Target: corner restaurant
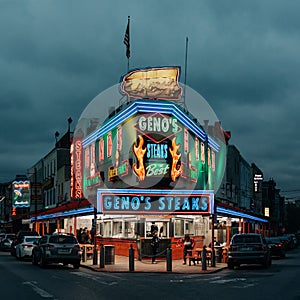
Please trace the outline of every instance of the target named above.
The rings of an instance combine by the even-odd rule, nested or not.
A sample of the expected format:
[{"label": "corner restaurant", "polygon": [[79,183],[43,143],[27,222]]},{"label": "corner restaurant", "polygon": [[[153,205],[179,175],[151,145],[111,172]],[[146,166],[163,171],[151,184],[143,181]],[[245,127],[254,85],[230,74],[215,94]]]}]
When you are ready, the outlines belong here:
[{"label": "corner restaurant", "polygon": [[[161,239],[159,252],[163,255],[165,250],[185,234],[190,234],[207,246],[215,235],[222,242],[228,242],[231,232],[232,221],[237,221],[239,231],[260,230],[259,226],[267,221],[230,207],[215,203],[214,190],[222,178],[225,166],[226,148],[223,131],[214,136],[208,135],[195,117],[185,109],[182,103],[182,89],[178,82],[179,67],[164,67],[131,71],[122,78],[121,89],[129,101],[121,105],[97,128],[86,136],[75,134],[71,151],[72,176],[71,195],[79,199],[86,198],[97,210],[97,230],[101,236],[97,242],[114,245],[116,254],[127,255],[131,243],[136,250],[136,256],[145,257],[150,255],[151,226],[155,223],[158,228]],[[172,246],[174,259],[182,256],[181,249]],[[79,218],[74,215],[72,220],[74,229],[78,228]],[[225,226],[214,227],[218,221]],[[89,214],[94,213],[90,206]],[[248,226],[244,221],[248,220]]]}]

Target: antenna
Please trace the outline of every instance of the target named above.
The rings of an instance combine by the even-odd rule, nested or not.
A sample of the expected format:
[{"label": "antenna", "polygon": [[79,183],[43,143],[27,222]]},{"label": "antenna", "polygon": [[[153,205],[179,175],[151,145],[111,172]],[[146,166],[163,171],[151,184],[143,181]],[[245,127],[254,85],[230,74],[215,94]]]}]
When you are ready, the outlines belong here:
[{"label": "antenna", "polygon": [[185,57],[185,66],[184,81],[184,94],[183,101],[184,99],[183,105],[184,103],[184,107],[186,110],[186,90],[187,74],[187,65],[188,49],[188,37],[186,37],[186,42]]}]

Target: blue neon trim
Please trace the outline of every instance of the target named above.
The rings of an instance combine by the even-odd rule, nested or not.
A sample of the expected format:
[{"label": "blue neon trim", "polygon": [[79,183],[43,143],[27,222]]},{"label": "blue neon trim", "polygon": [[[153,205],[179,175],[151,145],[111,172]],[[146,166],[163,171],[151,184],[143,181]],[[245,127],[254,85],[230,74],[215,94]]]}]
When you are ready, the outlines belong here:
[{"label": "blue neon trim", "polygon": [[218,213],[223,213],[231,215],[240,217],[265,223],[267,223],[269,222],[265,219],[264,219],[249,215],[249,214],[239,212],[229,209],[228,209],[221,207],[217,206],[216,211]]},{"label": "blue neon trim", "polygon": [[[151,101],[146,102],[141,100],[137,100],[131,104],[126,108],[118,113],[111,119],[106,122],[99,128],[84,139],[83,138],[82,144],[84,148],[91,144],[93,142],[100,138],[105,134],[124,122],[126,120],[134,114],[138,112],[152,113],[156,112],[160,113],[171,114],[175,116],[178,120],[190,129],[193,133],[199,137],[204,141],[206,140],[206,133],[192,120],[191,120],[189,116],[184,114],[174,103],[166,102],[159,103]],[[208,135],[208,145],[214,150],[218,152],[220,150],[220,146]]]},{"label": "blue neon trim", "polygon": [[89,207],[89,208],[76,209],[68,211],[52,213],[53,214],[48,214],[37,216],[37,218],[33,217],[30,218],[30,221],[33,222],[37,219],[38,220],[48,219],[62,217],[73,215],[76,215],[85,213],[89,213],[94,212],[94,208],[93,207]]}]

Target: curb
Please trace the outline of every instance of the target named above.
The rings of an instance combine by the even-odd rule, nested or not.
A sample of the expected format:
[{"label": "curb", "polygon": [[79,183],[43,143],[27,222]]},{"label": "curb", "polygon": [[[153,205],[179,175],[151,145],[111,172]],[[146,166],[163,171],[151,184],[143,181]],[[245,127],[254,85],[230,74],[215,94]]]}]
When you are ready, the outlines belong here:
[{"label": "curb", "polygon": [[95,266],[95,267],[82,264],[80,264],[80,267],[91,270],[96,272],[115,273],[145,273],[168,274],[210,274],[219,272],[225,269],[227,269],[227,266],[226,266],[211,270],[204,270],[206,271],[201,270],[200,272],[194,272],[174,271],[146,271],[148,270],[143,271],[139,271],[119,270],[108,270],[104,268],[103,269]]}]

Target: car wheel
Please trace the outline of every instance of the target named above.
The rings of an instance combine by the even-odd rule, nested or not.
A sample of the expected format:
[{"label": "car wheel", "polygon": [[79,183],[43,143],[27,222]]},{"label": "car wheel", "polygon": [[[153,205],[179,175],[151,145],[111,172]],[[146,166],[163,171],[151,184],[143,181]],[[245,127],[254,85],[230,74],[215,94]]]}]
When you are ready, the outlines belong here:
[{"label": "car wheel", "polygon": [[271,259],[268,258],[267,257],[263,263],[263,267],[266,268],[270,267],[271,265]]},{"label": "car wheel", "polygon": [[37,259],[36,258],[34,254],[32,254],[32,265],[38,265]]},{"label": "car wheel", "polygon": [[228,268],[228,269],[233,270],[234,268],[234,264],[233,263],[229,263],[227,264]]},{"label": "car wheel", "polygon": [[40,261],[39,259],[39,264],[41,268],[45,268],[47,263],[46,262],[46,261],[42,253],[41,252]]},{"label": "car wheel", "polygon": [[73,268],[75,269],[79,269],[80,265],[80,262],[77,262],[73,264]]}]

